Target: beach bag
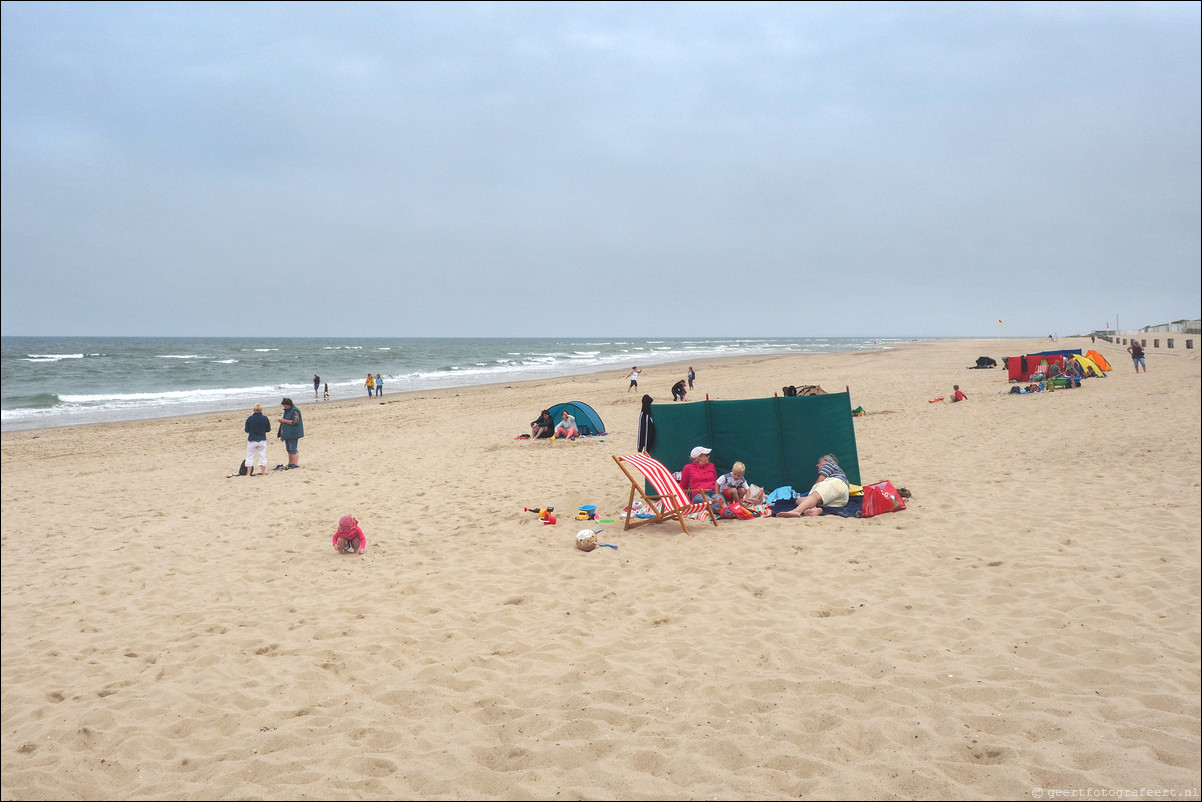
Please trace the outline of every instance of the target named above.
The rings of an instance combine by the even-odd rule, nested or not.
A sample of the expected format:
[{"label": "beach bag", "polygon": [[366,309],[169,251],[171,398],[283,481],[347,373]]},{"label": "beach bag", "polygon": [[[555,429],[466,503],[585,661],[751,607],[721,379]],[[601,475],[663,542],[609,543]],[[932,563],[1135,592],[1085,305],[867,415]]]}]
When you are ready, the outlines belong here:
[{"label": "beach bag", "polygon": [[752,512],[748,510],[739,502],[733,502],[727,506],[726,510],[730,513],[729,517],[746,520],[756,517]]},{"label": "beach bag", "polygon": [[883,481],[864,486],[861,517],[868,518],[881,514],[906,509],[905,501],[889,480]]},{"label": "beach bag", "polygon": [[247,475],[250,469],[249,469],[244,458],[238,470],[238,475],[243,476]]}]

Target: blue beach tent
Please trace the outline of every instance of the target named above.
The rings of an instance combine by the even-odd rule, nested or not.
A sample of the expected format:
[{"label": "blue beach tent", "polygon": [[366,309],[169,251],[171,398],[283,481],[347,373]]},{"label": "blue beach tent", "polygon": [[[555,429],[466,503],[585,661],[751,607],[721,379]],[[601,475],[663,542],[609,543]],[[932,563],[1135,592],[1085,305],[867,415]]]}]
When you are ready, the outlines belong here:
[{"label": "blue beach tent", "polygon": [[566,411],[575,418],[578,430],[581,436],[594,436],[606,434],[605,426],[595,411],[589,406],[581,402],[567,402],[554,405],[548,409],[556,426],[561,421],[561,412]]}]

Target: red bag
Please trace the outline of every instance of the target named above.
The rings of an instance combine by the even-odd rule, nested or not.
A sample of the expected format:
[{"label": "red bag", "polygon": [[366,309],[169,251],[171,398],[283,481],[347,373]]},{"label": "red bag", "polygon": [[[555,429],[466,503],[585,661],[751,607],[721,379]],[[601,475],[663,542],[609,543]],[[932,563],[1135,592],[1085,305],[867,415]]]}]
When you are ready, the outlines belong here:
[{"label": "red bag", "polygon": [[884,513],[905,509],[905,502],[889,480],[885,480],[873,484],[864,486],[861,517],[868,518]]},{"label": "red bag", "polygon": [[756,517],[753,512],[747,509],[739,502],[733,502],[726,508],[733,514],[735,518],[746,520]]}]

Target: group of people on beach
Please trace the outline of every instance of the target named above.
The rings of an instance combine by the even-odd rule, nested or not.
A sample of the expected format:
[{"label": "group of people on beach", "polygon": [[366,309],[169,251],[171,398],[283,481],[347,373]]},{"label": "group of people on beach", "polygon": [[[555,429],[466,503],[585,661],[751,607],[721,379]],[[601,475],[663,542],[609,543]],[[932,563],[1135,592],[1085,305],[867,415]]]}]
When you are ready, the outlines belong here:
[{"label": "group of people on beach", "polygon": [[580,435],[575,417],[566,410],[561,410],[560,420],[557,424],[548,409],[544,409],[536,420],[531,422],[531,433],[528,439],[563,439],[576,440]]},{"label": "group of people on beach", "polygon": [[[255,404],[252,414],[245,420],[244,429],[248,436],[245,464],[247,476],[255,476],[254,469],[257,462],[260,475],[265,475],[267,463],[267,436],[272,427],[271,421],[264,413],[261,404]],[[300,467],[299,463],[298,440],[304,436],[303,419],[300,411],[289,397],[285,397],[280,401],[283,409],[278,419],[277,437],[283,440],[288,456],[288,465],[278,465],[276,469],[295,469]],[[366,548],[366,537],[357,519],[350,515],[343,515],[332,538],[333,549],[341,553],[364,555]],[[320,378],[314,374],[315,393]]]},{"label": "group of people on beach", "polygon": [[381,397],[383,393],[384,382],[380,373],[373,374],[369,372],[366,378],[365,385],[368,397]]},{"label": "group of people on beach", "polygon": [[[722,517],[732,517],[726,512],[733,504],[760,504],[766,500],[763,489],[751,484],[746,477],[746,466],[741,462],[735,462],[728,473],[719,476],[716,467],[710,460],[712,449],[697,445],[691,450],[690,461],[680,470],[680,484],[693,502],[708,505],[712,514]],[[791,498],[795,506],[771,513],[777,517],[814,517],[822,514],[824,509],[845,507],[850,499],[850,482],[833,454],[825,454],[817,462],[817,478],[808,493]]]},{"label": "group of people on beach", "polygon": [[[696,376],[694,368],[689,366],[685,377],[674,383],[671,388],[671,394],[674,401],[681,401],[685,400],[687,392],[693,389]],[[635,365],[627,376],[629,383],[628,388],[628,392],[638,389],[638,378],[642,371]]]},{"label": "group of people on beach", "polygon": [[[244,430],[248,436],[245,462],[246,476],[254,476],[254,469],[257,463],[261,475],[266,474],[267,458],[267,436],[272,427],[271,421],[263,412],[261,404],[255,404],[253,412],[245,421]],[[299,468],[298,440],[304,436],[303,419],[300,410],[293,403],[292,398],[284,397],[281,402],[283,410],[278,419],[277,439],[283,439],[288,457],[288,465],[276,467],[290,469]]]}]

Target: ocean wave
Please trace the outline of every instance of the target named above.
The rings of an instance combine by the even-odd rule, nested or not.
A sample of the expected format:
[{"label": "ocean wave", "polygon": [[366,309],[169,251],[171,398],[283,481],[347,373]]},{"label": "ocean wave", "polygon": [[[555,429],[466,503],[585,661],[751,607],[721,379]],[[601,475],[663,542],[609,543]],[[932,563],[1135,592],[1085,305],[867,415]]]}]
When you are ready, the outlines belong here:
[{"label": "ocean wave", "polygon": [[39,393],[30,395],[5,397],[3,401],[5,412],[14,409],[49,409],[59,405],[61,401],[58,395],[51,393]]},{"label": "ocean wave", "polygon": [[30,354],[25,357],[23,361],[36,362],[54,362],[69,359],[80,359],[84,358],[84,354],[79,353],[75,354]]},{"label": "ocean wave", "polygon": [[190,403],[258,395],[273,394],[282,389],[289,389],[276,385],[262,385],[258,386],[222,388],[202,388],[183,390],[122,393],[64,394],[59,397],[64,404],[86,405],[140,405],[150,403],[173,403],[177,402]]},{"label": "ocean wave", "polygon": [[[249,409],[255,402],[275,404],[282,395],[306,402],[315,372],[328,382],[333,399],[361,395],[364,356],[386,378],[389,391],[424,390],[620,370],[670,362],[688,362],[743,354],[804,353],[881,348],[903,340],[836,338],[697,338],[644,340],[504,339],[386,342],[369,339],[356,342],[255,340],[233,344],[224,338],[122,341],[114,348],[87,342],[29,343],[16,347],[6,361],[5,390],[14,395],[4,400],[4,429],[161,417],[207,411]],[[285,355],[311,361],[303,370]],[[56,365],[31,364],[33,360],[64,361]],[[99,352],[103,360],[86,358]]]}]

